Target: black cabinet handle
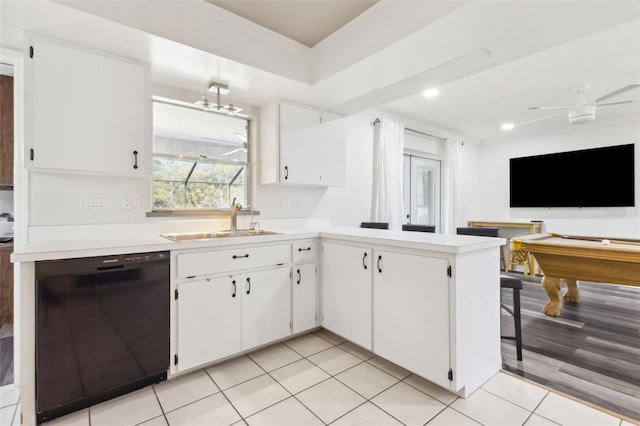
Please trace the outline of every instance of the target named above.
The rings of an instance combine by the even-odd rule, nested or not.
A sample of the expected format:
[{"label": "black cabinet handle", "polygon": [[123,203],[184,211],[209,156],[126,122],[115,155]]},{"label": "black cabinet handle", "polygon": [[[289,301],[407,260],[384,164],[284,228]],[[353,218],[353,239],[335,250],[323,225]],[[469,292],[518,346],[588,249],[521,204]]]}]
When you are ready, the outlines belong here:
[{"label": "black cabinet handle", "polygon": [[377,267],[380,274],[382,271],[381,266],[380,268],[380,263],[382,259],[382,257],[380,254],[377,261]]},{"label": "black cabinet handle", "polygon": [[134,159],[134,163],[133,167],[134,169],[138,169],[138,151],[136,150],[133,151]]},{"label": "black cabinet handle", "polygon": [[244,258],[249,258],[249,254],[245,254],[243,255],[233,255],[232,257],[233,259]]},{"label": "black cabinet handle", "polygon": [[307,247],[309,248],[298,248],[299,253],[300,252],[305,251],[311,251],[311,247]]},{"label": "black cabinet handle", "polygon": [[246,279],[248,286],[246,293],[248,295],[250,294],[251,288],[251,282],[249,277],[246,278]]},{"label": "black cabinet handle", "polygon": [[236,296],[236,291],[237,289],[236,284],[236,280],[234,280],[232,281],[233,289],[232,298],[235,298]]},{"label": "black cabinet handle", "polygon": [[285,171],[285,180],[289,179],[288,178],[288,166],[286,166],[284,167]]},{"label": "black cabinet handle", "polygon": [[367,252],[365,252],[363,256],[362,262],[363,264],[363,266],[365,270],[367,269],[367,265],[365,264],[365,260],[367,256]]},{"label": "black cabinet handle", "polygon": [[297,284],[299,285],[301,281],[301,273],[299,268],[297,271],[298,277]]}]

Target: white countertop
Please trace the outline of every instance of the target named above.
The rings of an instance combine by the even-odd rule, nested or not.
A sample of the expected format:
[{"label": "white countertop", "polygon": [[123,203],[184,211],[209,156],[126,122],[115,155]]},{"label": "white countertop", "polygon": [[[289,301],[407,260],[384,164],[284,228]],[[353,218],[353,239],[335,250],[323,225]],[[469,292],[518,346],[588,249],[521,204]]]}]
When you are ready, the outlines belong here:
[{"label": "white countertop", "polygon": [[498,238],[402,231],[340,227],[306,229],[268,229],[280,233],[271,235],[215,238],[210,239],[175,242],[158,235],[153,235],[145,238],[82,239],[62,241],[32,242],[15,248],[11,258],[14,263],[82,257],[174,250],[222,247],[253,243],[274,242],[323,237],[322,238],[354,243],[383,244],[387,246],[443,252],[456,254],[480,250],[506,244],[505,238]]}]

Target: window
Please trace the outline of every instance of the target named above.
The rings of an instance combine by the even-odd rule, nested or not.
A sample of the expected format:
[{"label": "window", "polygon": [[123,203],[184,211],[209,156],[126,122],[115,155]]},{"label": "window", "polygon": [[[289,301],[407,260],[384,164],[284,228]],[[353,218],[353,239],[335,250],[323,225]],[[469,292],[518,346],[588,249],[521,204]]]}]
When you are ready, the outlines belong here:
[{"label": "window", "polygon": [[250,194],[248,134],[249,123],[246,118],[224,114],[156,100],[153,105],[153,211],[167,210],[220,209],[228,209],[234,198],[245,207],[249,206]]},{"label": "window", "polygon": [[440,227],[440,161],[418,156],[405,154],[403,161],[403,187],[405,223],[417,224],[434,225],[438,231]]}]

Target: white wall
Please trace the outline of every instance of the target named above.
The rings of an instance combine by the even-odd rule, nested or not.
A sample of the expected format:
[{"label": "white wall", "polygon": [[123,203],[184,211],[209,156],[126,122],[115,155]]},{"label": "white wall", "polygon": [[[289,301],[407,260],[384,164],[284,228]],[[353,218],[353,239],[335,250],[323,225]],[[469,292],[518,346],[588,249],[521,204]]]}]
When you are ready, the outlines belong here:
[{"label": "white wall", "polygon": [[[623,237],[628,238],[640,238],[640,212],[638,207],[624,208],[509,208],[509,158],[624,144],[635,143],[636,203],[640,203],[640,121],[602,125],[593,124],[571,127],[564,132],[533,137],[507,139],[497,142],[480,145],[478,169],[479,186],[477,207],[465,209],[466,220],[540,219],[544,221],[544,228],[550,232],[578,235]],[[521,191],[536,191],[534,175],[529,182],[523,182]]]},{"label": "white wall", "polygon": [[460,212],[456,220],[455,227],[460,227],[467,226],[467,220],[475,218],[482,206],[481,181],[480,147],[477,143],[469,142],[465,142],[461,149],[460,170],[461,201]]},{"label": "white wall", "polygon": [[356,114],[347,118],[346,150],[346,163],[345,186],[328,189],[330,223],[334,226],[345,226],[358,227],[362,221],[370,221],[371,211],[373,150],[373,128],[372,123],[374,117],[364,114]]}]

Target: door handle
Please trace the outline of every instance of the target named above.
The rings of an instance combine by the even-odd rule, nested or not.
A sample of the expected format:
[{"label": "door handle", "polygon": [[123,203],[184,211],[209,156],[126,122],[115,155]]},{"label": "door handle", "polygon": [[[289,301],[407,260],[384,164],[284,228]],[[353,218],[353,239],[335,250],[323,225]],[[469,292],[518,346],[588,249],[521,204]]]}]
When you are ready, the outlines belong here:
[{"label": "door handle", "polygon": [[236,284],[236,280],[234,280],[232,281],[233,289],[232,298],[235,298],[236,296],[236,291],[237,289]]},{"label": "door handle", "polygon": [[246,280],[248,285],[247,289],[246,294],[249,295],[251,290],[251,282],[249,277],[248,276]]},{"label": "door handle", "polygon": [[377,267],[380,274],[382,271],[382,270],[380,266],[381,260],[382,260],[382,256],[380,254],[377,261]]},{"label": "door handle", "polygon": [[297,271],[298,277],[297,284],[299,285],[301,281],[301,273],[299,268]]},{"label": "door handle", "polygon": [[362,260],[363,267],[366,271],[367,268],[367,265],[365,264],[365,260],[367,256],[367,252],[364,252],[364,254]]}]

